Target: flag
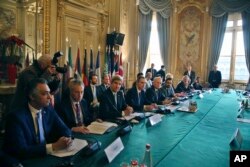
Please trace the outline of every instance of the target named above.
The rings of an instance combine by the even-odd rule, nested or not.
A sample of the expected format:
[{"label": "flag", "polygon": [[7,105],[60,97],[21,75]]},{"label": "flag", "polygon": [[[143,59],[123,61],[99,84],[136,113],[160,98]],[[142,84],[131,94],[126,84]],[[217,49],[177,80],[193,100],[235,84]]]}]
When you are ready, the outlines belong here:
[{"label": "flag", "polygon": [[92,75],[94,71],[93,64],[93,52],[91,48],[90,53],[90,64],[89,73],[89,77],[91,77],[91,75]]},{"label": "flag", "polygon": [[123,68],[122,55],[122,51],[120,55],[119,68],[118,73],[122,78],[123,76]]},{"label": "flag", "polygon": [[69,47],[68,50],[68,56],[65,56],[64,60],[64,64],[67,68],[67,72],[63,74],[62,85],[62,91],[61,93],[65,91],[68,87],[67,83],[68,83],[69,78],[71,78],[73,76],[72,71],[72,64],[71,51],[71,47]]},{"label": "flag", "polygon": [[70,45],[68,52],[68,56],[66,60],[66,64],[68,69],[69,77],[69,78],[73,77],[73,67],[72,58],[71,47]]},{"label": "flag", "polygon": [[74,70],[75,74],[76,74],[80,76],[81,78],[81,73],[80,60],[80,49],[78,48],[76,60],[75,65],[75,72]]},{"label": "flag", "polygon": [[107,62],[108,60],[108,74],[110,78],[111,81],[111,62],[112,64],[111,59],[111,54],[112,56],[111,52],[111,48],[109,46],[108,53],[107,59],[108,57]]},{"label": "flag", "polygon": [[110,66],[111,75],[113,76],[115,68],[115,61],[114,63],[115,57],[114,48],[112,48],[114,49],[110,48],[109,56]]},{"label": "flag", "polygon": [[98,49],[98,52],[96,60],[95,73],[96,73],[98,77],[98,81],[97,84],[100,85],[101,83],[101,78],[100,65],[100,56],[99,58],[100,54],[100,52]]},{"label": "flag", "polygon": [[108,51],[108,47],[106,47],[106,50],[104,60],[104,64],[103,75],[110,73],[108,72],[109,70],[108,55],[109,55]]},{"label": "flag", "polygon": [[27,51],[27,55],[25,61],[25,68],[27,68],[28,67],[30,62],[29,61],[29,53]]},{"label": "flag", "polygon": [[119,56],[118,51],[116,51],[115,50],[114,55],[113,57],[114,67],[112,75],[113,76],[118,74],[119,66]]},{"label": "flag", "polygon": [[82,69],[82,79],[85,86],[88,86],[89,84],[87,73],[87,50],[85,47],[85,52],[83,64]]}]

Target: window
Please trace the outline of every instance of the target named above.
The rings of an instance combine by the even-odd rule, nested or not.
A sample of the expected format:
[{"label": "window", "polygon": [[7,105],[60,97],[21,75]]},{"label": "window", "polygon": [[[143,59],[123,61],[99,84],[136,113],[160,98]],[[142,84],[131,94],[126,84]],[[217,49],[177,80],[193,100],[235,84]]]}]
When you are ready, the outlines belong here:
[{"label": "window", "polygon": [[218,68],[222,73],[222,78],[224,82],[229,82],[233,83],[237,82],[239,83],[243,82],[247,82],[247,81],[249,77],[249,73],[246,64],[244,46],[243,36],[241,15],[239,13],[235,13],[235,14],[230,15],[227,24],[227,26],[224,38],[220,55],[218,63]]},{"label": "window", "polygon": [[157,71],[160,70],[161,65],[163,65],[163,62],[161,58],[160,50],[159,45],[159,41],[157,25],[156,13],[154,11],[151,26],[151,31],[149,47],[148,51],[147,58],[143,71],[145,75],[146,68],[150,68],[152,62],[153,63],[155,64],[155,68]]}]

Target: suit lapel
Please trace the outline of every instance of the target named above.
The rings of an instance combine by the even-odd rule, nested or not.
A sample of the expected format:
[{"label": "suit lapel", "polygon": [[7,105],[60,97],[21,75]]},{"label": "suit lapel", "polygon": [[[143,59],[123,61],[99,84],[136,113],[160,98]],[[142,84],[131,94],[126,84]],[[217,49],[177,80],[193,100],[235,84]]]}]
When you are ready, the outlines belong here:
[{"label": "suit lapel", "polygon": [[31,133],[33,138],[33,141],[37,142],[37,138],[35,128],[35,124],[34,126],[35,122],[34,123],[33,118],[30,110],[29,109],[27,110],[28,114],[26,114],[26,120],[28,124],[28,125],[31,129]]}]

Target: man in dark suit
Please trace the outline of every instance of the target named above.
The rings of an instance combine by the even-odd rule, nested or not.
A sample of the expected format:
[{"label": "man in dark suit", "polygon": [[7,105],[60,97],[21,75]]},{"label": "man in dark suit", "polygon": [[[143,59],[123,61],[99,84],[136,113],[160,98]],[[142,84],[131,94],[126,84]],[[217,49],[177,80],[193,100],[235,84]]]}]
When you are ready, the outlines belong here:
[{"label": "man in dark suit", "polygon": [[167,77],[165,83],[160,90],[163,94],[165,98],[169,99],[169,103],[171,103],[171,99],[174,98],[172,99],[177,99],[177,97],[175,93],[174,89],[172,85],[173,84],[172,82],[172,78],[168,77],[168,79]]},{"label": "man in dark suit", "polygon": [[176,87],[175,92],[178,93],[190,93],[193,89],[190,84],[190,82],[191,82],[189,77],[186,75],[184,77],[183,75],[182,81],[178,83],[178,85]]},{"label": "man in dark suit", "polygon": [[156,104],[160,105],[167,104],[168,102],[168,101],[161,91],[160,90],[162,84],[162,80],[161,77],[155,77],[153,81],[153,83],[152,87],[147,89],[146,91],[146,95],[147,101],[149,104]]},{"label": "man in dark suit", "polygon": [[147,72],[151,72],[152,76],[152,79],[150,80],[154,80],[153,79],[156,75],[157,74],[157,70],[155,69],[154,68],[154,67],[155,66],[153,62],[151,65],[151,68],[149,68],[146,70],[145,77],[147,73]]},{"label": "man in dark suit", "polygon": [[156,75],[161,77],[164,84],[166,75],[165,71],[165,67],[166,66],[162,65],[160,70],[158,71]]},{"label": "man in dark suit", "polygon": [[93,116],[93,119],[96,119],[97,116],[99,111],[99,102],[97,96],[98,98],[99,94],[97,87],[98,77],[96,74],[92,74],[90,77],[91,81],[90,79],[90,85],[86,87],[85,86],[84,93],[84,98],[86,101],[88,105],[90,112]]},{"label": "man in dark suit", "polygon": [[192,66],[190,65],[187,66],[187,71],[184,72],[184,76],[187,75],[190,79],[190,85],[194,83],[196,75],[194,71],[192,70]]},{"label": "man in dark suit", "polygon": [[217,65],[214,65],[213,69],[214,70],[210,71],[208,81],[211,87],[214,88],[218,88],[220,86],[222,78],[221,72],[216,69],[218,69]]},{"label": "man in dark suit", "polygon": [[127,104],[132,107],[134,111],[141,111],[145,110],[148,111],[153,109],[155,107],[152,105],[146,105],[149,104],[146,100],[146,97],[144,89],[146,82],[146,80],[144,76],[139,76],[136,81],[136,85],[127,91],[127,93],[125,97],[126,101]]},{"label": "man in dark suit", "polygon": [[73,79],[69,81],[68,89],[69,87],[69,94],[63,97],[62,98],[61,103],[56,104],[55,108],[59,115],[67,126],[74,132],[83,133],[89,133],[89,131],[85,126],[89,125],[92,121],[93,121],[92,116],[89,112],[87,104],[85,100],[83,97],[84,86],[81,80]]},{"label": "man in dark suit", "polygon": [[26,106],[10,113],[7,117],[6,126],[6,130],[4,140],[3,150],[7,153],[11,155],[21,159],[35,157],[43,156],[54,151],[66,148],[72,143],[71,137],[71,132],[59,117],[56,113],[54,109],[49,105],[51,99],[50,90],[45,80],[43,79],[35,79],[31,81],[30,80],[27,91],[29,101]]},{"label": "man in dark suit", "polygon": [[98,101],[100,101],[100,99],[104,92],[109,88],[110,84],[110,79],[108,74],[104,74],[102,77],[102,84],[98,86],[97,87],[97,92],[99,92],[98,95]]},{"label": "man in dark suit", "polygon": [[117,76],[113,76],[112,79],[110,88],[107,89],[101,98],[100,105],[100,107],[99,118],[103,120],[115,119],[118,117],[122,117],[124,113],[126,116],[133,112],[133,108],[129,106],[126,104],[123,92],[119,91],[122,84],[122,79],[120,76],[116,75]]},{"label": "man in dark suit", "polygon": [[39,78],[44,78],[48,83],[51,92],[55,92],[57,89],[59,85],[60,81],[60,74],[56,72],[55,64],[54,66],[52,63],[52,57],[48,55],[43,55],[37,60],[35,60],[33,64],[25,69],[19,74],[16,91],[12,101],[12,108],[11,110],[19,109],[22,107],[26,106],[28,101],[27,97],[25,95],[25,90],[28,84],[32,79]]}]

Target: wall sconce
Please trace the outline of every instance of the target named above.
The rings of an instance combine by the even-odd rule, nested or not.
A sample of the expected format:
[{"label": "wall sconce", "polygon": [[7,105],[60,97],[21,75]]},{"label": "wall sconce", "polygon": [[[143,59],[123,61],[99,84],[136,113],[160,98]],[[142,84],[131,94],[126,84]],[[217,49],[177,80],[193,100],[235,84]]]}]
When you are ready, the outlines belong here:
[{"label": "wall sconce", "polygon": [[206,10],[207,13],[209,11],[209,7],[207,6],[205,10]]},{"label": "wall sconce", "polygon": [[175,13],[177,13],[177,7],[175,7],[174,10]]}]

